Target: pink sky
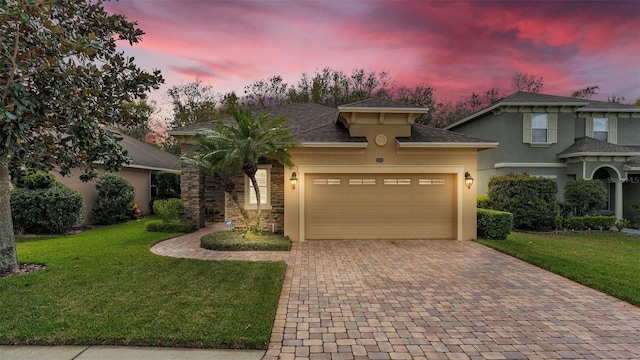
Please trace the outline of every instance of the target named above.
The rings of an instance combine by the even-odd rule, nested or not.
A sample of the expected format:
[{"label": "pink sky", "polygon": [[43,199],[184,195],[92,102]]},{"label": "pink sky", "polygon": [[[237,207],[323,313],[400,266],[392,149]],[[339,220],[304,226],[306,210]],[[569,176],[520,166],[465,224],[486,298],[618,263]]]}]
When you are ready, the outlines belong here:
[{"label": "pink sky", "polygon": [[244,86],[280,74],[289,85],[294,85],[303,73],[311,75],[325,67],[350,73],[355,69],[380,72],[388,71],[395,85],[414,86],[424,84],[434,87],[436,100],[453,100],[494,87],[508,90],[515,72],[542,76],[545,84],[542,93],[567,96],[575,90],[594,85],[600,85],[600,92],[593,98],[605,100],[613,94],[632,100],[640,97],[640,1],[404,1],[400,0],[324,1],[317,0],[293,1],[121,0],[105,4],[108,10],[124,14],[131,20],[135,20],[146,34],[141,43],[132,48],[121,48],[144,69],[161,69],[167,84],[151,95],[161,107],[166,106],[166,91],[172,86],[193,81],[197,77],[221,94],[231,91],[242,94]]}]

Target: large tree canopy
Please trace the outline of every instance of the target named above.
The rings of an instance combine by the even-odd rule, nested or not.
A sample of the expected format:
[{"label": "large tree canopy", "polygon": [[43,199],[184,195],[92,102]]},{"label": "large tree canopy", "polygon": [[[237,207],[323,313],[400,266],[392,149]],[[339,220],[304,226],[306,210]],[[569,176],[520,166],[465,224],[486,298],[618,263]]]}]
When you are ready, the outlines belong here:
[{"label": "large tree canopy", "polygon": [[108,170],[116,170],[129,159],[119,144],[115,134],[106,129],[112,126],[134,126],[138,121],[126,107],[130,102],[145,98],[145,92],[157,88],[163,80],[158,70],[149,73],[136,66],[132,59],[117,51],[116,42],[121,39],[132,45],[138,42],[143,34],[135,22],[131,22],[121,15],[106,13],[102,0],[0,0],[0,272],[16,269],[17,263],[11,218],[9,192],[10,170],[20,168],[50,170],[56,167],[63,174],[68,174],[72,168],[86,167],[85,180],[95,174],[90,165],[101,162]]}]

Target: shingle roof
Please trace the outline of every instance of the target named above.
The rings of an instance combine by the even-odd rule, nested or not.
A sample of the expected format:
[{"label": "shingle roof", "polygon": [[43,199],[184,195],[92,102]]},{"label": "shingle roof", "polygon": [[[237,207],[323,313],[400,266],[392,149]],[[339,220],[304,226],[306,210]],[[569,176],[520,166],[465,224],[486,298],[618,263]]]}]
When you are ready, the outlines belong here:
[{"label": "shingle roof", "polygon": [[530,103],[547,104],[562,104],[585,105],[589,104],[589,100],[567,97],[527,92],[519,91],[493,103],[512,104]]},{"label": "shingle roof", "polygon": [[391,100],[378,98],[371,98],[352,103],[339,106],[338,109],[347,108],[392,108],[396,109],[400,108],[413,109],[422,109],[426,111],[427,109],[423,107],[415,105],[403,103]]},{"label": "shingle roof", "polygon": [[558,158],[563,158],[579,156],[587,154],[613,154],[633,156],[640,155],[640,151],[631,147],[621,146],[588,137],[583,137],[575,139],[574,143],[562,152],[558,154]]},{"label": "shingle roof", "polygon": [[431,142],[436,143],[485,143],[489,144],[494,142],[476,138],[456,132],[435,128],[420,124],[413,124],[412,127],[411,136],[396,139],[401,143],[408,143],[412,142],[419,143],[427,143]]},{"label": "shingle roof", "polygon": [[445,127],[445,129],[453,129],[461,125],[474,120],[491,111],[502,106],[524,106],[529,105],[552,106],[573,106],[577,108],[577,112],[586,112],[600,110],[605,110],[617,112],[632,112],[640,114],[640,107],[631,105],[567,97],[527,92],[520,91],[496,101],[490,105],[456,122]]},{"label": "shingle roof", "polygon": [[[366,143],[366,137],[351,137],[348,130],[337,120],[340,111],[336,108],[312,103],[296,103],[288,104],[267,110],[274,116],[284,115],[293,135],[303,143]],[[441,129],[434,128],[419,124],[412,124],[412,137],[398,138],[401,143],[425,143],[429,142],[448,143],[491,143],[490,141],[482,140],[465,135]],[[396,109],[401,107],[420,110],[424,108],[383,99],[370,99],[347,105],[351,107],[369,107],[373,108],[382,106]],[[211,129],[214,123],[205,123],[185,127],[169,131],[170,134],[179,135],[192,134],[200,130]],[[224,122],[232,121],[232,117],[218,120]]]},{"label": "shingle roof", "polygon": [[131,164],[125,165],[125,167],[142,168],[161,171],[180,171],[181,167],[177,156],[162,150],[155,146],[143,142],[116,131],[112,131],[123,139],[119,142],[127,152],[132,161]]}]

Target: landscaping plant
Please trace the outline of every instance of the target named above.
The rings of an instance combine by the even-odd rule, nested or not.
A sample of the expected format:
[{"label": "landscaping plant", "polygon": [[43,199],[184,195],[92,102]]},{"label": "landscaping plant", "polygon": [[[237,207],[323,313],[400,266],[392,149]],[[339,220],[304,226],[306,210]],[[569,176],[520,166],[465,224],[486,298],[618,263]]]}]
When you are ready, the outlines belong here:
[{"label": "landscaping plant", "polygon": [[93,220],[98,224],[111,224],[120,223],[136,217],[134,205],[135,190],[132,184],[122,177],[112,174],[105,174],[99,178],[96,184],[96,188],[98,192],[98,196],[91,212]]},{"label": "landscaping plant", "polygon": [[153,206],[154,213],[162,220],[158,221],[151,221],[146,224],[147,231],[156,232],[169,232],[167,233],[175,232],[188,233],[196,229],[195,225],[189,221],[181,221],[181,215],[185,209],[181,200],[176,198],[170,198],[172,199],[158,200],[154,201]]},{"label": "landscaping plant", "polygon": [[606,202],[607,191],[603,183],[599,180],[586,180],[582,179],[569,181],[564,188],[564,197],[566,205],[570,207],[576,216],[580,216],[593,215],[597,211],[601,209],[605,206]]},{"label": "landscaping plant", "polygon": [[493,209],[513,213],[514,227],[518,229],[540,231],[550,230],[556,227],[557,210],[556,201],[557,185],[555,180],[541,177],[531,176],[527,174],[508,174],[508,175],[492,177],[489,182],[488,193]]},{"label": "landscaping plant", "polygon": [[52,174],[40,172],[22,177],[17,182],[18,187],[11,191],[11,210],[14,230],[19,233],[48,234],[61,234],[67,232],[82,219],[83,200],[81,195],[76,191],[57,181]]}]

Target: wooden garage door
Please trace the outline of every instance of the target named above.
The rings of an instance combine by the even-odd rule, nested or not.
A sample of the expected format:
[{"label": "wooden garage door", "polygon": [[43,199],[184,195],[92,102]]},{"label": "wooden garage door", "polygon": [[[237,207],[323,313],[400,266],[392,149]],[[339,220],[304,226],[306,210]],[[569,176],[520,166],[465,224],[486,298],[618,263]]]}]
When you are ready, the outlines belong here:
[{"label": "wooden garage door", "polygon": [[305,180],[305,238],[310,239],[451,239],[455,238],[456,201],[455,196],[454,175],[448,174],[312,174],[307,174]]}]

